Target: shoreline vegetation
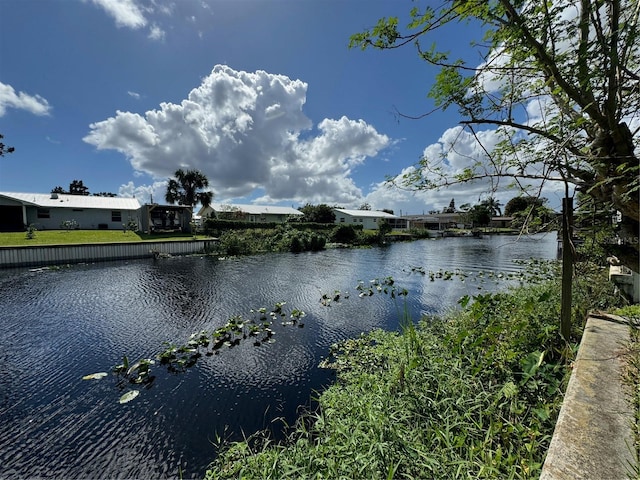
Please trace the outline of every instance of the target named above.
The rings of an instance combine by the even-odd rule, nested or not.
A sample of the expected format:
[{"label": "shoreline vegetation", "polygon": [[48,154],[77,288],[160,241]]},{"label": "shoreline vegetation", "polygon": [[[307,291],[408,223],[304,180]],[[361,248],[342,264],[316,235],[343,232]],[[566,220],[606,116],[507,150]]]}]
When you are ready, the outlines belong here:
[{"label": "shoreline vegetation", "polygon": [[559,334],[560,298],[560,277],[557,262],[541,262],[530,276],[529,282],[500,293],[465,297],[459,301],[461,308],[439,317],[425,317],[416,322],[406,317],[399,332],[375,330],[333,346],[322,366],[336,370],[336,381],[317,396],[317,409],[303,413],[281,441],[276,441],[266,432],[257,432],[240,442],[229,443],[218,437],[219,454],[207,469],[206,479],[249,478],[539,478],[587,316],[588,311],[613,309],[625,303],[607,279],[606,269],[589,262],[578,263],[574,287],[573,327],[571,341],[566,344]]},{"label": "shoreline vegetation", "polygon": [[[220,239],[221,253],[231,255],[289,251],[294,252],[320,250],[326,247],[332,248],[338,246],[370,246],[393,241],[407,241],[426,238],[435,238],[472,235],[472,230],[448,230],[436,233],[428,230],[391,231],[383,235],[374,230],[366,230],[348,225],[298,223],[276,224],[266,224],[228,221],[216,221],[195,233],[169,232],[146,233],[124,229],[120,230],[38,230],[30,232],[0,232],[0,247],[47,246],[98,243],[177,241]],[[481,233],[488,234],[516,234],[519,232],[506,228],[487,228]]]}]

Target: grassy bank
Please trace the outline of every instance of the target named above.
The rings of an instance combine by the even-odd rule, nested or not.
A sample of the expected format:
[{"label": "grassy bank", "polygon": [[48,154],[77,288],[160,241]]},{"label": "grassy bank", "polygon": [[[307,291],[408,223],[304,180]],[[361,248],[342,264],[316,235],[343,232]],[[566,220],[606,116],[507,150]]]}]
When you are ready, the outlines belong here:
[{"label": "grassy bank", "polygon": [[374,331],[335,346],[325,365],[336,370],[337,381],[320,395],[318,410],[301,418],[291,430],[286,442],[276,443],[260,432],[239,443],[223,444],[219,455],[207,472],[207,479],[237,478],[538,478],[561,404],[569,372],[569,366],[578,345],[586,312],[591,308],[606,309],[623,301],[614,292],[603,269],[581,264],[575,282],[574,334],[569,344],[561,340],[559,334],[559,284],[556,278],[503,293],[482,295],[462,301],[463,309],[440,318],[425,318],[415,325],[407,319],[401,332]]},{"label": "grassy bank", "polygon": [[[56,245],[69,244],[102,243],[125,242],[154,241],[173,241],[190,240],[194,238],[192,234],[174,233],[152,234],[145,234],[141,232],[137,232],[127,231],[126,233],[121,230],[43,230],[41,231],[36,231],[33,238],[27,238],[26,232],[6,232],[0,233],[0,246]],[[208,238],[204,236],[198,236],[199,239]]]}]

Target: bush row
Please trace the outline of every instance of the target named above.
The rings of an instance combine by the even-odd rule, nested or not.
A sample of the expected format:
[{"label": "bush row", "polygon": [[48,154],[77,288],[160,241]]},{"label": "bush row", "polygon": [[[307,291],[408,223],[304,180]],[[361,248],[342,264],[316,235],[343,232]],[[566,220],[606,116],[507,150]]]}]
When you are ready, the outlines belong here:
[{"label": "bush row", "polygon": [[376,232],[364,231],[361,226],[332,226],[324,231],[316,229],[301,229],[299,224],[294,227],[293,224],[279,224],[274,228],[259,228],[255,227],[238,229],[232,228],[223,230],[218,234],[219,240],[219,253],[226,255],[243,255],[270,252],[289,252],[318,251],[324,249],[328,242],[344,244],[355,246],[374,245],[380,241],[380,237]]}]

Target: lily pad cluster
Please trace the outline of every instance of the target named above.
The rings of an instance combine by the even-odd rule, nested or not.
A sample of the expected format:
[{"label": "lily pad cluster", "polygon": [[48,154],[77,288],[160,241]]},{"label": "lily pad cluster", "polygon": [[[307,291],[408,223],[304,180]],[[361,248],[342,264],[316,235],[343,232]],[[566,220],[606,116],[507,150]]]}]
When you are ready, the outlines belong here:
[{"label": "lily pad cluster", "polygon": [[[229,318],[226,324],[212,331],[203,330],[192,334],[184,344],[163,343],[164,349],[154,358],[143,358],[131,364],[127,356],[123,356],[123,362],[113,367],[111,372],[118,377],[118,387],[124,389],[128,385],[144,385],[148,387],[154,382],[155,376],[151,375],[151,366],[157,362],[166,367],[169,372],[179,373],[195,365],[203,355],[210,356],[219,354],[222,348],[232,348],[239,345],[243,340],[252,339],[255,347],[267,343],[271,343],[275,341],[273,337],[275,333],[272,328],[275,320],[279,320],[283,326],[294,325],[301,327],[305,326],[302,320],[306,315],[304,311],[294,308],[289,312],[285,311],[286,302],[278,302],[270,309],[263,307],[256,309],[251,309],[251,318],[245,318],[239,315]],[[120,397],[119,403],[125,404],[139,396],[139,390],[129,390]],[[82,380],[99,380],[108,376],[105,371],[83,376]]]},{"label": "lily pad cluster", "polygon": [[356,289],[359,293],[358,296],[361,298],[371,296],[375,293],[381,293],[388,294],[393,300],[398,296],[404,296],[408,295],[408,291],[403,288],[397,287],[393,278],[389,276],[382,279],[371,279],[367,285],[363,280],[359,282]]},{"label": "lily pad cluster", "polygon": [[[381,279],[378,278],[370,280],[367,284],[365,281],[360,280],[355,288],[358,293],[358,298],[364,298],[372,296],[376,293],[381,293],[389,295],[393,299],[399,296],[405,296],[409,294],[406,289],[398,287],[392,277],[388,276]],[[331,294],[326,293],[322,295],[320,302],[323,306],[331,306],[332,303],[336,303],[349,298],[350,296],[348,292],[343,292],[336,290]]]},{"label": "lily pad cluster", "polygon": [[[538,283],[552,278],[556,269],[555,262],[532,259],[530,260],[513,260],[514,264],[522,266],[522,270],[515,272],[500,272],[489,270],[467,271],[457,268],[452,270],[444,269],[439,269],[435,271],[429,270],[428,272],[423,266],[410,266],[408,270],[412,273],[428,276],[430,281],[442,280],[447,281],[457,279],[464,283],[467,280],[477,282],[480,284],[490,281],[498,282],[503,280],[516,281],[523,283]],[[478,289],[482,289],[482,285],[478,285]]]}]

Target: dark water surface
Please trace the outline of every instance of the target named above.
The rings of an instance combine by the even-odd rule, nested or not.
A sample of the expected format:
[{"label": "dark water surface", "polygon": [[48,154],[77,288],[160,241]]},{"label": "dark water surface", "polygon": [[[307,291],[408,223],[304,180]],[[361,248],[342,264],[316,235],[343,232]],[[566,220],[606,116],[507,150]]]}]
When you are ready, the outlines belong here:
[{"label": "dark water surface", "polygon": [[[422,313],[437,313],[454,306],[461,296],[504,287],[506,283],[475,279],[479,271],[518,272],[521,268],[514,260],[556,257],[556,234],[519,238],[510,237],[454,238],[394,244],[384,249],[330,250],[316,253],[262,255],[221,260],[209,257],[187,257],[89,265],[47,271],[0,270],[0,478],[134,478],[203,477],[207,464],[215,457],[216,434],[235,439],[265,427],[279,429],[278,417],[293,424],[299,405],[308,406],[314,393],[332,381],[332,374],[317,367],[332,343],[377,327],[396,329],[399,310],[407,309],[415,319]],[[288,312],[294,308],[306,311],[305,328],[274,326],[276,343],[255,347],[250,341],[211,357],[204,357],[186,373],[172,374],[158,364],[152,366],[157,380],[134,400],[122,406],[115,376],[83,382],[82,375],[109,370],[126,355],[133,359],[156,356],[165,341],[183,344],[193,332],[216,329],[236,314],[249,318],[251,310],[285,301]],[[360,299],[355,288],[358,282],[390,276],[409,292],[406,302],[379,295]],[[471,274],[466,281],[430,281],[429,275],[418,274],[417,266],[429,271],[461,269]],[[327,307],[319,303],[323,294],[350,291],[350,298]]]}]

